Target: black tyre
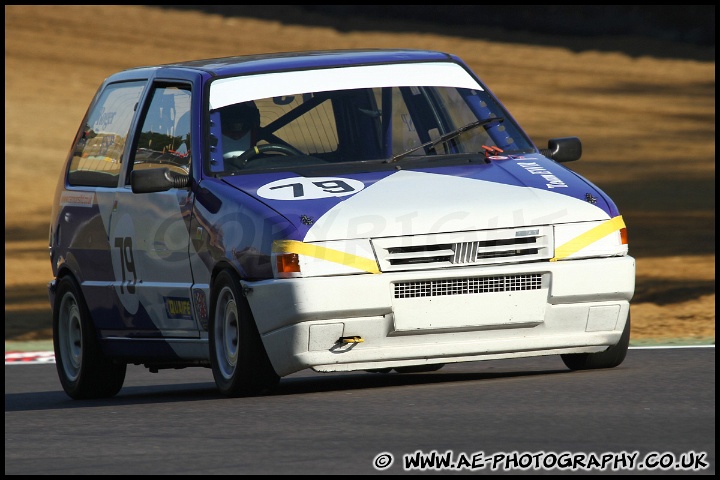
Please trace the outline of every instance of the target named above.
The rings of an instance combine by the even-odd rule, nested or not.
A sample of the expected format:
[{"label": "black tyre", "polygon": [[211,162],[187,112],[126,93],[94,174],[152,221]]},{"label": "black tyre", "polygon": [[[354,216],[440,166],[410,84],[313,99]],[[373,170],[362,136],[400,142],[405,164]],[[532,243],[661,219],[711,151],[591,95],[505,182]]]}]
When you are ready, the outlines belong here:
[{"label": "black tyre", "polygon": [[400,367],[395,367],[394,370],[399,373],[424,373],[437,371],[444,367],[444,364],[431,364],[427,365],[419,365]]},{"label": "black tyre", "polygon": [[76,281],[71,276],[65,276],[59,282],[53,308],[53,340],[57,371],[64,391],[73,399],[109,398],[117,394],[123,386],[127,365],[123,363],[115,363],[104,356],[101,352],[97,335],[91,319],[89,311]]},{"label": "black tyre", "polygon": [[217,277],[213,285],[209,335],[210,358],[213,375],[219,391],[228,397],[250,396],[266,393],[278,384],[279,378],[272,366],[265,350],[247,300],[241,293],[239,277],[232,271],[223,271]]},{"label": "black tyre", "polygon": [[628,314],[627,321],[619,342],[615,345],[602,352],[594,353],[572,354],[565,354],[561,355],[562,360],[569,369],[574,370],[613,368],[621,364],[624,360],[628,351],[630,335],[630,315]]}]

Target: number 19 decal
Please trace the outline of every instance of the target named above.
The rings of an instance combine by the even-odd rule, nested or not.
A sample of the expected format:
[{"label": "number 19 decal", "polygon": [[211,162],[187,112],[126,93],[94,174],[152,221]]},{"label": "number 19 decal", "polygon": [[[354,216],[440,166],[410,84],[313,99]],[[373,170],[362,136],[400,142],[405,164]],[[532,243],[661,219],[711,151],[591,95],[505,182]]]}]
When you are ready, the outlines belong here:
[{"label": "number 19 decal", "polygon": [[263,186],[258,189],[257,194],[264,198],[276,200],[300,200],[347,196],[361,191],[366,186],[361,182],[355,179],[327,177],[295,177],[274,181]]}]

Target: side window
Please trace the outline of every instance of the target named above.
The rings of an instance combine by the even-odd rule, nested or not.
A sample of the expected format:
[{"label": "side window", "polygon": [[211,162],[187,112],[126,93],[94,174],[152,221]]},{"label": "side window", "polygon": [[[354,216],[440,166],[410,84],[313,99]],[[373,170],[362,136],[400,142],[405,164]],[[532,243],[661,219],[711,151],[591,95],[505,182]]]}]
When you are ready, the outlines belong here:
[{"label": "side window", "polygon": [[97,102],[89,113],[81,133],[74,146],[68,174],[68,184],[75,186],[116,187],[122,165],[122,156],[137,103],[146,82],[131,82],[108,85],[101,94]]},{"label": "side window", "polygon": [[189,171],[191,156],[190,120],[191,94],[189,86],[172,86],[164,85],[155,87],[151,93],[151,99],[140,130],[132,166],[133,169],[167,167],[180,173],[185,173]]}]

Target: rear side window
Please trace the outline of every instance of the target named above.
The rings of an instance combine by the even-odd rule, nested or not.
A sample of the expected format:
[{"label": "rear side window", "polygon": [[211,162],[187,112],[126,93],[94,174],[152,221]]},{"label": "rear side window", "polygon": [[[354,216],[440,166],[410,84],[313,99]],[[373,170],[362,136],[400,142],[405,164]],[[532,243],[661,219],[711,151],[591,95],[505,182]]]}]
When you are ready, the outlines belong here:
[{"label": "rear side window", "polygon": [[137,103],[145,86],[145,82],[128,82],[108,85],[103,91],[87,117],[80,134],[74,146],[68,174],[68,184],[75,186],[117,187],[122,163],[122,157]]}]

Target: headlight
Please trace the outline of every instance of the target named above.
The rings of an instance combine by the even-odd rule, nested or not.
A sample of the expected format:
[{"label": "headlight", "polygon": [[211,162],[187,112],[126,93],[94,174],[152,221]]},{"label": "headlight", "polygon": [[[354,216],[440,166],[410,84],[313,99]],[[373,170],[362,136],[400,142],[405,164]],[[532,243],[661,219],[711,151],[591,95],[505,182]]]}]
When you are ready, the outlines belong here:
[{"label": "headlight", "polygon": [[622,256],[628,254],[627,230],[621,215],[608,220],[589,222],[584,222],[558,225],[554,226],[554,256],[550,261],[596,257]]},{"label": "headlight", "polygon": [[272,259],[275,278],[287,278],[371,273],[379,273],[378,264],[371,246],[369,240],[345,240],[307,243],[293,240],[280,240],[273,243]]}]

